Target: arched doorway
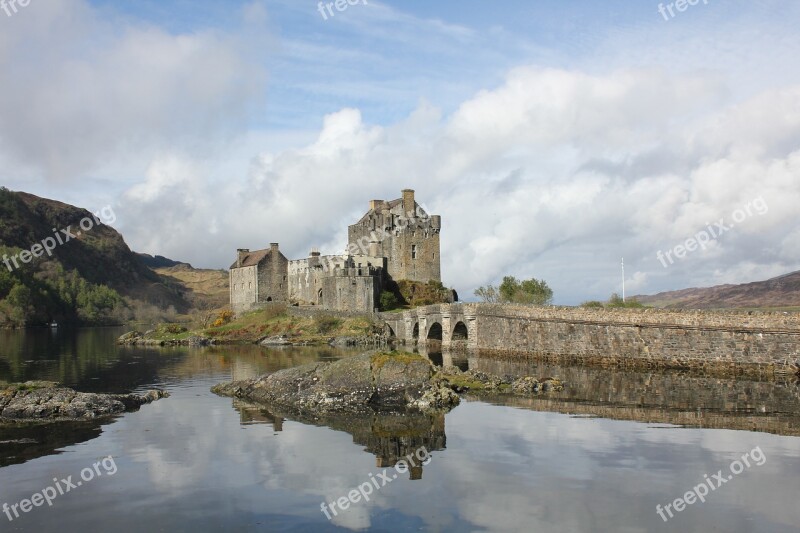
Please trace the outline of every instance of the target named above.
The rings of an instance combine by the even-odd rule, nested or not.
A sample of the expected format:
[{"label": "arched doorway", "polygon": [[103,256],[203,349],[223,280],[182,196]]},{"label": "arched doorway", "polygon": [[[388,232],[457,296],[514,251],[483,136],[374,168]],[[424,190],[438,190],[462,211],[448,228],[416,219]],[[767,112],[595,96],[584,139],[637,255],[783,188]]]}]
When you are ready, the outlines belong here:
[{"label": "arched doorway", "polygon": [[318,305],[321,306],[322,306],[323,302],[323,290],[321,289],[319,289],[318,294]]}]

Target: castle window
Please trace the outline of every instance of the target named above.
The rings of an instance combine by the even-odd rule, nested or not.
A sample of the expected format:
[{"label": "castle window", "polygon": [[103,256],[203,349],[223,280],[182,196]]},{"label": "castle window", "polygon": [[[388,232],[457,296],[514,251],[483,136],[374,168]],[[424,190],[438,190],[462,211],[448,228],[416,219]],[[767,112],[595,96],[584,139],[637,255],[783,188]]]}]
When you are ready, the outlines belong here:
[{"label": "castle window", "polygon": [[412,259],[416,259],[417,255],[417,245],[412,245]]},{"label": "castle window", "polygon": [[248,289],[252,289],[252,283],[250,283],[252,282],[248,283]]}]

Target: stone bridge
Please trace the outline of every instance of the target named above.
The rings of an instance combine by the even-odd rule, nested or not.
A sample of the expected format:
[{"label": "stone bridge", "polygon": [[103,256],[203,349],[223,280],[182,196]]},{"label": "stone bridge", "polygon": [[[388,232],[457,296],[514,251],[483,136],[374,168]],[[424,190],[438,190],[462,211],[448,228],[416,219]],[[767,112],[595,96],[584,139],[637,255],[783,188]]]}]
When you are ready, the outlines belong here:
[{"label": "stone bridge", "polygon": [[596,309],[475,303],[454,303],[428,306],[400,312],[378,313],[387,333],[406,344],[415,344],[435,352],[439,346],[444,349],[474,349],[492,352],[529,355],[538,358],[566,359],[574,363],[627,366],[634,367],[718,370],[723,373],[792,374],[800,372],[800,313],[729,311],[706,311],[647,309]]},{"label": "stone bridge", "polygon": [[381,318],[385,324],[387,333],[408,344],[416,344],[420,346],[439,345],[444,348],[477,348],[476,304],[441,304],[417,308],[399,313],[381,313]]}]

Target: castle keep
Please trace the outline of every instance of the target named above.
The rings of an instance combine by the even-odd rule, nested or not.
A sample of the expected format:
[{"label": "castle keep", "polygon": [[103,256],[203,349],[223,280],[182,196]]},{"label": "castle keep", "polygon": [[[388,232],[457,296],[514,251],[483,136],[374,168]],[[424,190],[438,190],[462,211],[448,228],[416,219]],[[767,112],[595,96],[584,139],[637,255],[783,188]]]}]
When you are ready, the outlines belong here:
[{"label": "castle keep", "polygon": [[272,243],[268,249],[254,251],[238,249],[236,262],[230,267],[230,302],[234,312],[242,312],[273,302],[303,305],[314,305],[328,310],[371,312],[379,306],[380,294],[389,280],[441,281],[439,232],[441,228],[441,217],[437,215],[430,216],[416,203],[413,189],[402,190],[402,197],[393,201],[370,200],[369,210],[358,222],[348,227],[348,245],[344,254],[325,256],[313,249],[307,259],[289,260],[281,253],[278,243]]}]

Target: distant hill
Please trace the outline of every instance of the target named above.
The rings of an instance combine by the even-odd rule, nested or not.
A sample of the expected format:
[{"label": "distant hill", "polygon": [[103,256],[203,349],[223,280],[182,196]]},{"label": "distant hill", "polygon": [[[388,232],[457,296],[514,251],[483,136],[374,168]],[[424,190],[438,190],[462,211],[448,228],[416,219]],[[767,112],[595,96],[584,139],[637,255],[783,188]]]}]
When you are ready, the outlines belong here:
[{"label": "distant hill", "polygon": [[[22,192],[14,192],[0,187],[0,257],[0,316],[0,325],[35,325],[52,321],[90,324],[117,323],[154,310],[184,313],[191,307],[184,295],[185,288],[162,277],[148,267],[140,256],[130,250],[119,233],[110,226],[98,223],[89,211]],[[53,246],[51,258],[39,247],[48,237]],[[20,258],[30,250],[41,255],[25,264]],[[79,223],[90,219],[95,220],[89,230],[82,231]],[[16,256],[18,268],[12,264]],[[56,237],[62,241],[56,245]]]},{"label": "distant hill", "polygon": [[191,265],[172,261],[174,265],[154,269],[158,274],[171,281],[184,287],[186,291],[185,295],[193,308],[200,310],[218,310],[228,305],[230,301],[229,284],[229,273],[224,270],[195,269]]},{"label": "distant hill", "polygon": [[737,285],[729,284],[705,288],[692,288],[661,293],[649,296],[635,296],[637,300],[643,304],[654,307],[707,309],[712,308],[800,308],[800,271],[767,280]]},{"label": "distant hill", "polygon": [[194,268],[189,264],[180,262],[158,255],[154,256],[143,253],[137,253],[137,254],[148,268],[155,270],[161,268],[167,268],[184,265],[190,268]]}]

